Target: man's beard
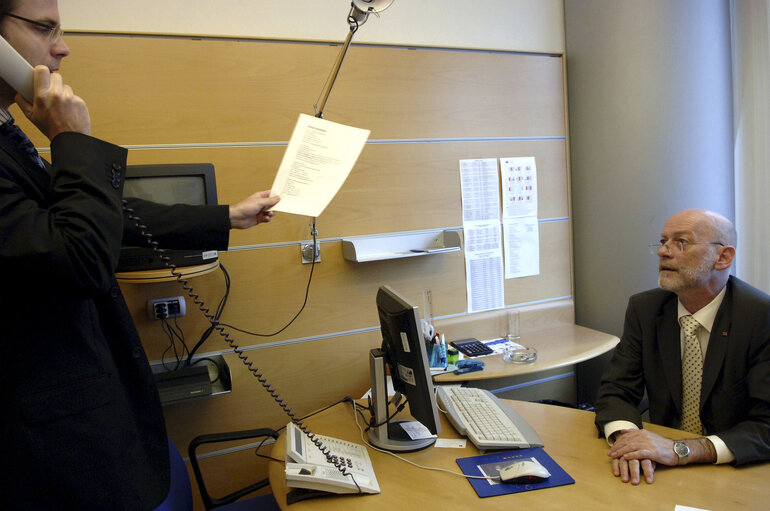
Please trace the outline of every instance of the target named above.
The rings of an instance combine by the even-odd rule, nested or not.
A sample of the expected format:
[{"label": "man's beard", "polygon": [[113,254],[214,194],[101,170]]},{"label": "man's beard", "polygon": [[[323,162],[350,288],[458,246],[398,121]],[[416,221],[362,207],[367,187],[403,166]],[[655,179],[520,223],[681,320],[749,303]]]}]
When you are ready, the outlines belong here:
[{"label": "man's beard", "polygon": [[702,259],[698,265],[694,267],[680,267],[677,272],[668,272],[665,274],[659,271],[658,284],[661,289],[667,290],[676,293],[680,291],[697,287],[706,283],[711,275],[713,268],[713,262],[708,259]]}]

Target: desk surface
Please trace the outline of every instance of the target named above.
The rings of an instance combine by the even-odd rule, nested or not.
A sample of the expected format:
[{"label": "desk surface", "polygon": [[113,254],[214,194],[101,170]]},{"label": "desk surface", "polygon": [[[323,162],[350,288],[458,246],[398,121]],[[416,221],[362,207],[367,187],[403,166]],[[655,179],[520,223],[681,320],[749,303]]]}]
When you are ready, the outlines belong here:
[{"label": "desk surface", "polygon": [[526,364],[511,364],[503,361],[501,355],[477,358],[485,362],[485,370],[459,375],[448,373],[433,376],[434,381],[440,383],[499,378],[527,374],[552,369],[585,361],[609,351],[619,343],[619,337],[577,325],[562,325],[554,328],[535,331],[523,335],[517,342],[523,345],[536,348],[538,352],[537,361]]},{"label": "desk surface", "polygon": [[[271,487],[281,508],[296,511],[311,510],[372,509],[395,510],[410,504],[420,506],[421,510],[438,509],[499,509],[515,505],[518,509],[581,510],[658,510],[673,511],[676,505],[684,505],[708,510],[767,509],[770,463],[739,468],[728,465],[692,465],[674,468],[658,467],[653,485],[642,482],[638,487],[623,483],[612,475],[605,440],[597,437],[593,413],[581,410],[521,401],[506,401],[536,429],[544,442],[546,452],[576,480],[575,484],[541,490],[481,499],[463,478],[439,472],[419,469],[390,456],[370,449],[369,453],[381,488],[381,494],[357,496],[351,495],[323,497],[286,506],[285,498],[286,492],[283,463],[270,462],[269,473]],[[362,443],[350,405],[339,405],[308,420],[307,424],[316,433]],[[431,448],[402,456],[424,466],[439,467],[459,472],[455,459],[479,454],[469,441],[465,449]],[[648,424],[649,429],[673,438],[687,438],[688,433]],[[459,436],[441,413],[443,439]],[[273,457],[284,458],[284,439],[283,434],[273,447]]]}]

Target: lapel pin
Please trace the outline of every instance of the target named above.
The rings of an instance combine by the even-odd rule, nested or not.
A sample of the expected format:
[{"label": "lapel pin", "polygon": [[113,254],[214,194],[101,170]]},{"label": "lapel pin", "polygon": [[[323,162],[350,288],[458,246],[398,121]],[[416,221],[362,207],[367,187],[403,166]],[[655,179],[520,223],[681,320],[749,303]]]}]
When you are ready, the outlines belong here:
[{"label": "lapel pin", "polygon": [[722,331],[722,335],[723,337],[727,337],[728,336],[728,332],[726,331]]}]

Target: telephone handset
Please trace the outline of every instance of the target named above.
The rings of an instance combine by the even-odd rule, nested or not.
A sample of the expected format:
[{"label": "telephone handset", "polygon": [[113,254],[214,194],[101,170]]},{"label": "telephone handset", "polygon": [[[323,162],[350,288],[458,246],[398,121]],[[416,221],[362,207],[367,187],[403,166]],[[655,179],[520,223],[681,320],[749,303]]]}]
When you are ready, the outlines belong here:
[{"label": "telephone handset", "polygon": [[381,493],[367,450],[363,445],[345,441],[331,437],[315,435],[329,450],[334,459],[340,461],[347,467],[348,475],[343,475],[327,458],[310,438],[292,423],[288,423],[286,430],[286,458],[285,470],[287,487],[302,488],[340,494],[349,493]]},{"label": "telephone handset", "polygon": [[13,88],[30,103],[33,101],[34,93],[33,68],[4,38],[0,37],[0,77]]}]

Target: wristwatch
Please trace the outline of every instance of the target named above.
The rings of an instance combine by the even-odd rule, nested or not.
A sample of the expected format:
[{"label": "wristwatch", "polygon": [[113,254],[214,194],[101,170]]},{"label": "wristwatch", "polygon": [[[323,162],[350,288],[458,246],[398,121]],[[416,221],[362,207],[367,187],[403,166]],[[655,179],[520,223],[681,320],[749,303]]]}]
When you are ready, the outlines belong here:
[{"label": "wristwatch", "polygon": [[678,465],[683,465],[687,463],[691,451],[685,441],[680,440],[676,440],[673,445],[673,449],[675,453],[678,457]]}]

